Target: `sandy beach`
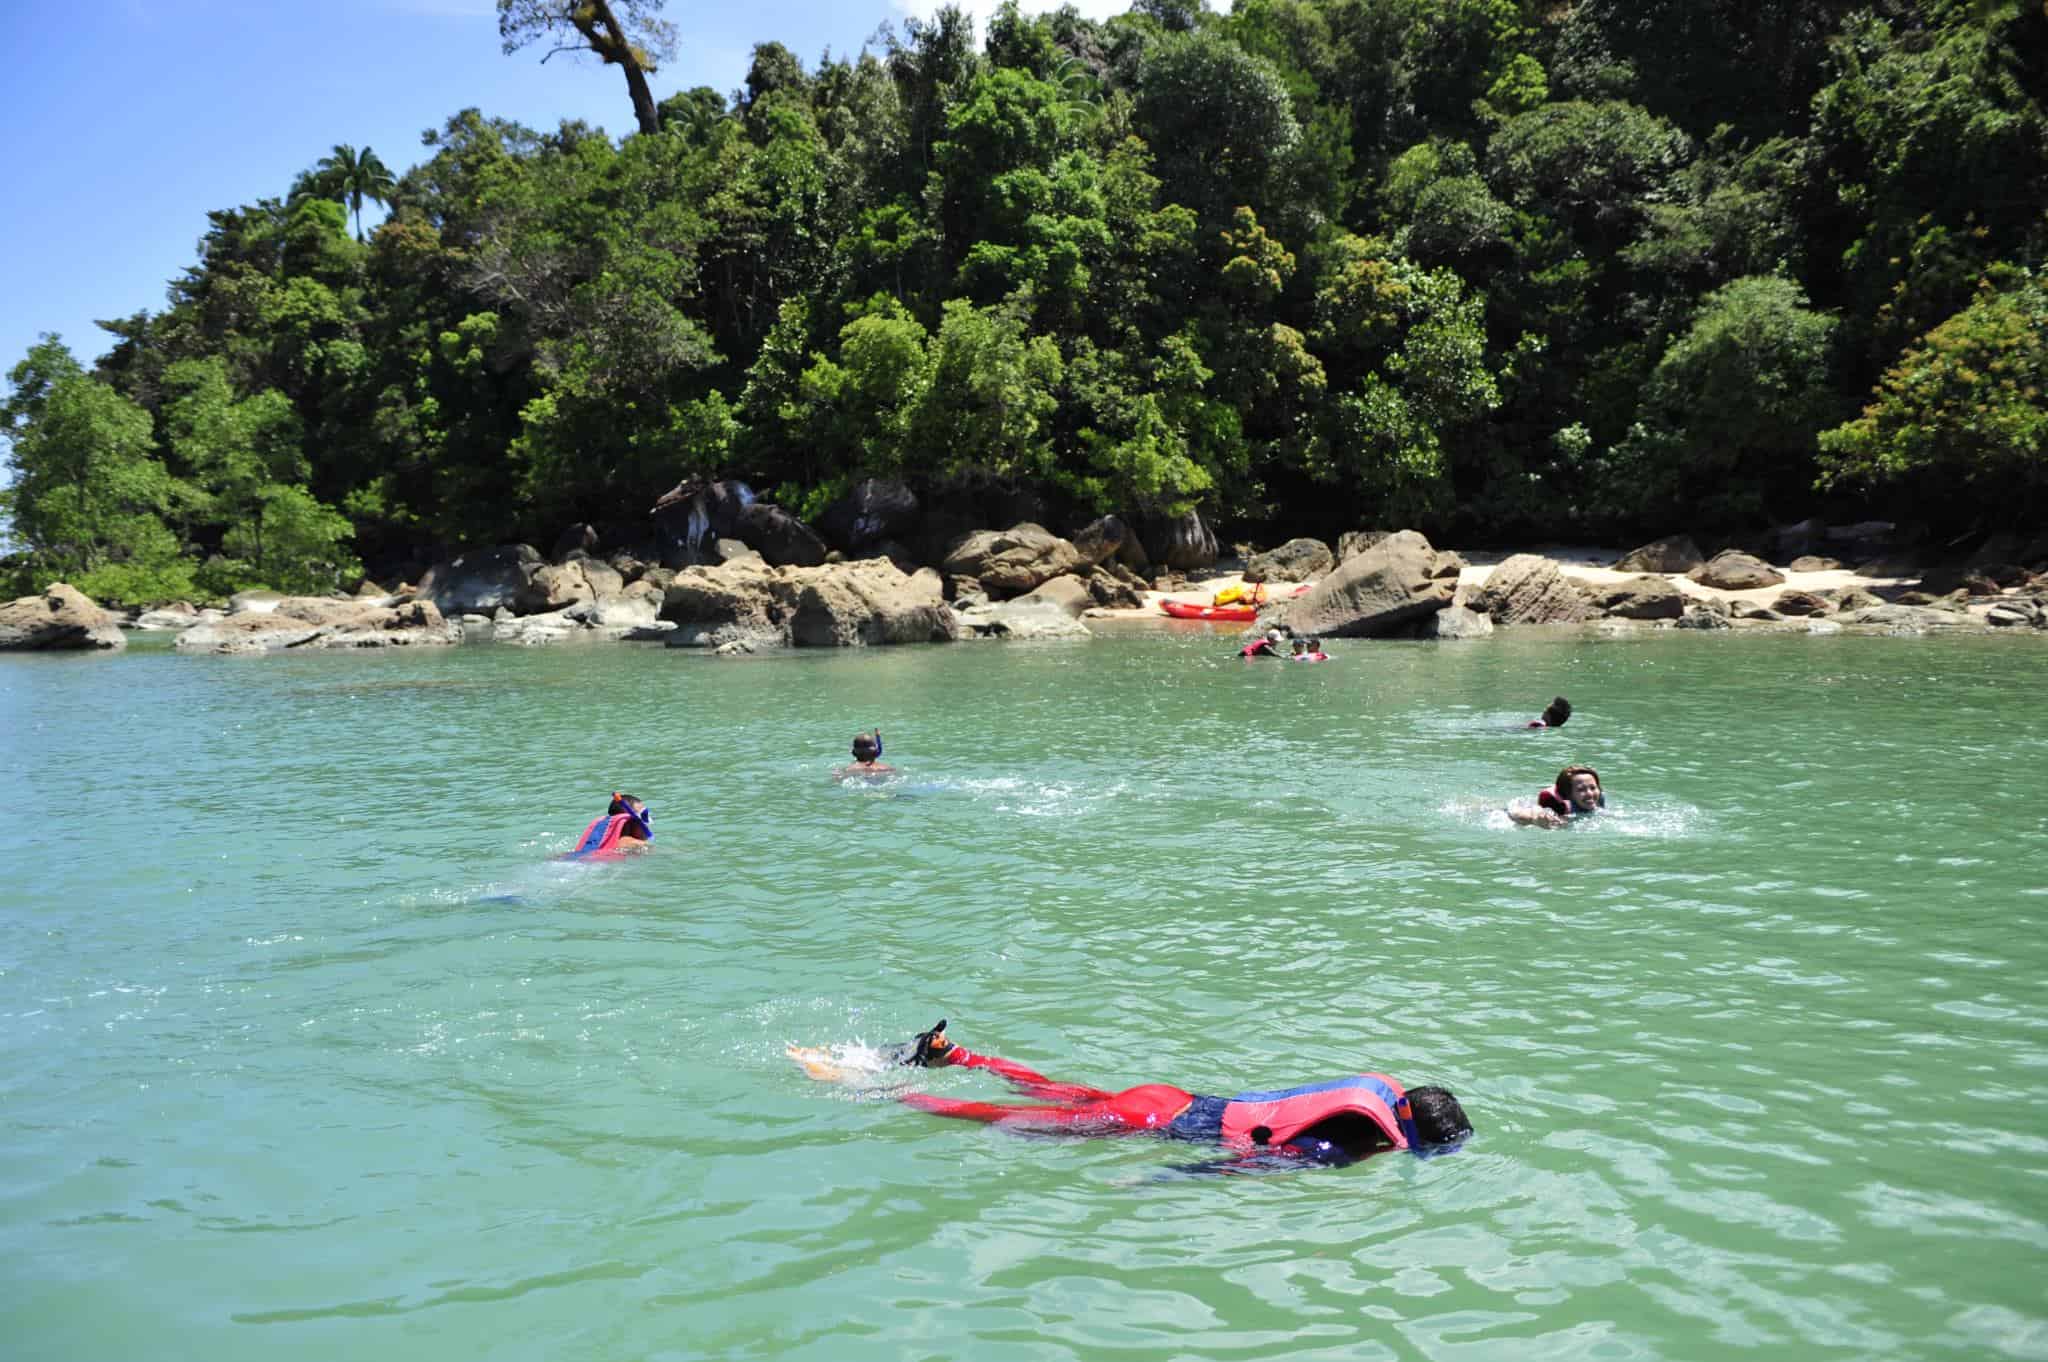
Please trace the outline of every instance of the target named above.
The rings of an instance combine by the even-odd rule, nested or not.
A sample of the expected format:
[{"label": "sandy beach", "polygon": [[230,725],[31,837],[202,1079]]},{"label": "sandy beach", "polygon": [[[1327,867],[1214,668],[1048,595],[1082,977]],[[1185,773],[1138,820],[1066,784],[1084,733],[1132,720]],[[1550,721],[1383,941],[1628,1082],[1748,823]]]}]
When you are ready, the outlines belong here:
[{"label": "sandy beach", "polygon": [[[1609,566],[1629,551],[1624,548],[1575,545],[1541,545],[1530,548],[1507,550],[1455,550],[1466,563],[1459,576],[1459,589],[1467,594],[1485,582],[1499,564],[1517,553],[1533,553],[1556,562],[1566,577],[1593,585],[1611,584],[1644,575],[1663,575],[1688,597],[1765,604],[1787,590],[1813,591],[1853,587],[1888,591],[1912,584],[1918,578],[1869,576],[1846,568],[1821,571],[1795,572],[1779,567],[1786,580],[1781,584],[1742,590],[1715,589],[1693,581],[1683,573],[1649,574],[1617,571]],[[1226,587],[1243,583],[1242,567],[1220,565],[1208,575],[1189,578],[1187,588],[1173,592],[1146,591],[1142,607],[1093,610],[1091,618],[1169,621],[1159,608],[1159,602],[1168,599],[1205,604]],[[1292,591],[1292,584],[1269,583],[1269,591]]]}]

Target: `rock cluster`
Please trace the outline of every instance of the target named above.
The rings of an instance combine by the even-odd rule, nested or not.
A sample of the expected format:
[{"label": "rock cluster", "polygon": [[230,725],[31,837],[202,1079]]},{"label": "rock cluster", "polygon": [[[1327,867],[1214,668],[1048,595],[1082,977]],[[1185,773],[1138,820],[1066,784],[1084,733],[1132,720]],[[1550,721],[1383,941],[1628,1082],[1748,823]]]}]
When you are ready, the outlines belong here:
[{"label": "rock cluster", "polygon": [[0,650],[113,650],[123,648],[127,643],[113,617],[90,599],[66,583],[54,583],[40,595],[22,597],[0,605]]}]

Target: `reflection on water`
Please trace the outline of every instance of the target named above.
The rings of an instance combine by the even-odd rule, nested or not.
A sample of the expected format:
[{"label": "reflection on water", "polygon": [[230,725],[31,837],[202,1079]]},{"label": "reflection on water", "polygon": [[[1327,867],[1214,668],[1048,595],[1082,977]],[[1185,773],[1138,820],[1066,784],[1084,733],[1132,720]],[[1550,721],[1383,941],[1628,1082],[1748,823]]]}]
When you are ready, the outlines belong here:
[{"label": "reflection on water", "polygon": [[[1066,646],[883,650],[724,664],[642,648],[200,660],[148,649],[71,668],[0,662],[0,806],[15,812],[0,902],[0,1292],[11,1359],[203,1353],[210,1358],[1034,1357],[1469,1358],[2044,1357],[2048,1326],[2037,1283],[2048,1242],[2048,999],[2044,999],[2048,743],[2030,709],[2044,655],[2035,640],[1504,638],[1469,647],[1338,642],[1335,666],[1261,669],[1225,661],[1205,631]],[[956,1039],[1078,1083],[1237,1092],[1374,1069],[1456,1090],[1478,1134],[1449,1158],[1386,1157],[1306,1178],[1174,1178],[1188,1149],[1150,1140],[1032,1140],[903,1108],[900,1086],[1009,1101],[988,1075],[877,1066],[877,1054],[946,1015]],[[605,864],[552,862],[613,788],[644,793],[663,819],[653,853]],[[1566,832],[1512,827],[1499,811],[1581,760],[1603,771],[1610,811]],[[876,788],[833,785],[847,731],[884,721],[902,774]],[[821,1084],[790,1061],[789,1044],[823,1046],[857,1081]],[[1554,733],[1516,728],[1560,691],[1577,713]],[[1928,753],[1970,779],[1930,788]]]}]

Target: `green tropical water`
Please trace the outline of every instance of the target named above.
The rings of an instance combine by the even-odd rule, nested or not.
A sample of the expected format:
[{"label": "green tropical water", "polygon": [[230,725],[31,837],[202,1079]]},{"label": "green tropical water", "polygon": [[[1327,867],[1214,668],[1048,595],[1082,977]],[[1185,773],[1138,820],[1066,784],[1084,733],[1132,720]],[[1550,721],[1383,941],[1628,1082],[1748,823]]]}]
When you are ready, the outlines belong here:
[{"label": "green tropical water", "polygon": [[[2039,641],[1773,637],[1505,638],[1473,645],[1344,644],[1326,667],[1232,662],[1229,637],[1199,628],[1046,646],[963,645],[720,661],[634,647],[195,659],[145,644],[120,657],[0,660],[0,799],[9,851],[0,899],[0,1350],[10,1359],[1262,1358],[2048,1358],[2048,754]],[[897,1040],[944,1014],[964,1043],[1103,1087],[1158,1080],[1225,1095],[1371,1068],[1456,1089],[1479,1131],[1457,1155],[1252,1178],[1176,1173],[1206,1151],[1147,1139],[1059,1141],[945,1121],[802,1076],[783,1043]],[[1497,811],[1571,759],[1602,769],[1611,814],[1563,833],[1510,827]],[[652,801],[657,851],[619,864],[552,863],[615,787]],[[879,722],[904,780],[878,791],[829,784],[853,731]],[[1579,707],[1561,733],[1513,729],[1559,690]],[[990,1077],[953,1070],[919,1080],[946,1095],[1002,1097]]]}]

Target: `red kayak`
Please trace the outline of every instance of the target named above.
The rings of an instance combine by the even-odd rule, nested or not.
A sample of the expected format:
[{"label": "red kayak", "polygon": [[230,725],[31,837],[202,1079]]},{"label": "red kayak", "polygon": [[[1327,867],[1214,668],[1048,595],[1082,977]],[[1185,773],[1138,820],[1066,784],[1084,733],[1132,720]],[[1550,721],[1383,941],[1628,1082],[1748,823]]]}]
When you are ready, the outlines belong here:
[{"label": "red kayak", "polygon": [[[1261,606],[1234,603],[1222,606],[1199,604],[1169,599],[1159,601],[1161,611],[1173,618],[1225,622],[1250,622],[1256,619]],[[1289,596],[1300,596],[1310,589],[1309,584],[1300,584]]]}]

